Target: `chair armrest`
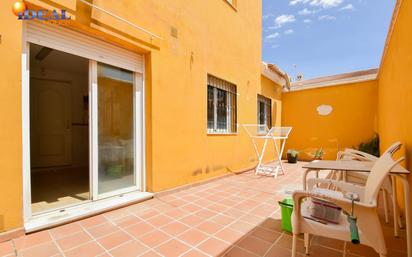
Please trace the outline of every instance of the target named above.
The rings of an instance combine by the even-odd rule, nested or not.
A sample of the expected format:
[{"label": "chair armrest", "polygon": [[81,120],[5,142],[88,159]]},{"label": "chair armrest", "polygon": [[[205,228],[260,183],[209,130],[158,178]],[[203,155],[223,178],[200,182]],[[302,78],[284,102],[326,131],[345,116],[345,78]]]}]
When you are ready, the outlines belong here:
[{"label": "chair armrest", "polygon": [[363,199],[365,188],[362,186],[356,185],[351,183],[347,183],[347,182],[329,179],[315,178],[311,178],[307,180],[309,190],[312,190],[316,184],[320,183],[327,184],[331,184],[336,187],[344,191],[358,194],[361,199]]},{"label": "chair armrest", "polygon": [[[294,202],[295,208],[295,212],[294,210],[295,215],[301,216],[300,212],[302,200],[305,198],[311,197],[320,199],[333,203],[346,211],[350,213],[352,206],[352,201],[348,199],[341,197],[332,196],[330,195],[311,192],[303,191],[295,191],[292,195]],[[376,208],[376,203],[374,204],[368,204],[361,202],[355,202],[354,204],[356,208],[361,209],[367,209]]]}]

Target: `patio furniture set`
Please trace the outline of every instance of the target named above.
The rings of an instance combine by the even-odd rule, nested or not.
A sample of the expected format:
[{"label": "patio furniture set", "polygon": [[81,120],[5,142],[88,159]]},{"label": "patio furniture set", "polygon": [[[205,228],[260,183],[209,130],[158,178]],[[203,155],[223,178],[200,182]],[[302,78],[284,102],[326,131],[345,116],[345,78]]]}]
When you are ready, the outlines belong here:
[{"label": "patio furniture set", "polygon": [[[294,204],[294,209],[291,219],[293,229],[292,257],[297,257],[297,236],[304,233],[304,243],[306,254],[309,254],[309,235],[317,235],[345,241],[344,257],[346,254],[346,243],[351,242],[356,244],[360,243],[371,247],[382,257],[387,257],[387,250],[378,214],[378,194],[382,193],[385,223],[389,223],[388,195],[392,203],[394,230],[394,236],[399,238],[399,229],[404,227],[400,214],[397,199],[397,187],[396,178],[402,182],[404,198],[407,244],[407,256],[412,257],[412,236],[410,200],[410,190],[408,180],[409,171],[399,165],[406,158],[402,157],[395,161],[391,158],[402,146],[401,142],[396,142],[383,153],[380,158],[354,149],[348,149],[338,152],[336,161],[316,160],[303,166],[304,170],[303,179],[303,190],[293,192],[292,196]],[[255,170],[255,174],[271,175],[275,177],[284,172],[281,160],[286,141],[292,129],[291,127],[274,127],[269,129],[264,125],[255,125],[249,124],[243,126],[251,140],[258,160],[258,164]],[[269,165],[264,164],[263,160],[269,141],[274,143],[275,161]],[[327,179],[319,179],[319,171],[330,171]],[[315,171],[316,177],[308,179],[308,174]],[[259,141],[264,142],[259,152]]]}]

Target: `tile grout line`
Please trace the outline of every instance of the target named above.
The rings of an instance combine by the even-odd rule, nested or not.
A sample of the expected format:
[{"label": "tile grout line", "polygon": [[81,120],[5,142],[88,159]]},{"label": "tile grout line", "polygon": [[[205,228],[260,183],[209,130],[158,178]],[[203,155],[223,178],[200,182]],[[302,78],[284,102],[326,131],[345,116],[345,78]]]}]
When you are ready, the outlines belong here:
[{"label": "tile grout line", "polygon": [[[123,228],[119,226],[111,220],[109,220],[113,225],[117,227],[122,231],[131,237],[131,239],[116,246],[109,250],[111,251],[116,249],[119,248],[127,243],[132,242],[130,241],[135,240],[145,246],[148,246],[143,242],[142,242],[137,238],[133,235],[131,234]],[[127,212],[129,212],[129,214],[141,220],[141,222],[125,227],[131,227],[138,224],[142,222],[144,222],[142,218],[132,215],[132,213],[128,210],[126,209]],[[140,256],[153,249],[150,247],[148,247],[148,250],[137,256]],[[149,231],[149,232],[142,234],[142,236],[148,234],[152,232],[153,231]],[[122,218],[124,218],[123,216]],[[119,219],[121,219],[120,217]]]},{"label": "tile grout line", "polygon": [[273,241],[273,243],[265,253],[263,256],[264,257],[268,256],[267,255],[272,249],[281,239],[285,234],[283,231],[280,236],[279,236],[277,240],[276,239],[274,243]]},{"label": "tile grout line", "polygon": [[[197,250],[210,256],[211,255],[207,254],[200,249],[196,248],[198,246],[210,239],[213,238],[223,242],[226,244],[227,242],[215,237],[216,234],[225,229],[230,225],[236,221],[237,221],[241,218],[237,218],[230,223],[225,226],[221,229],[212,234],[206,233],[210,236],[209,237],[201,241],[197,244],[194,246],[189,245],[178,238],[178,236],[182,234],[187,231],[187,230],[183,232],[176,236],[172,235],[172,238],[162,244],[157,245],[156,248],[174,239],[191,247],[189,250],[183,253],[184,254],[192,250]],[[209,221],[215,223],[211,219],[218,215],[222,215],[226,216],[227,215],[217,213],[204,221]],[[191,204],[191,203],[186,201],[188,203],[182,206],[176,206],[176,208],[184,207],[186,205]],[[196,205],[202,209],[207,210],[206,208]],[[180,220],[174,220],[184,225]],[[192,214],[195,215],[199,212],[202,210],[200,210]],[[193,229],[197,229],[197,227],[193,227]],[[190,215],[192,215],[191,214],[184,216],[186,217]],[[208,206],[210,206],[214,204],[213,202],[212,204]],[[171,235],[167,233],[166,231],[166,234]],[[225,199],[229,197],[229,196],[225,198]],[[192,203],[195,205],[197,204]],[[151,248],[154,250],[156,249]],[[234,217],[229,217],[232,218]],[[165,226],[168,224],[164,225]]]},{"label": "tile grout line", "polygon": [[14,240],[11,240],[11,241],[13,248],[13,249],[15,256],[18,256],[18,253],[17,248],[15,244]]},{"label": "tile grout line", "polygon": [[67,256],[65,254],[61,248],[56,241],[54,237],[51,232],[51,230],[48,230],[48,233],[51,238],[53,243],[57,248],[63,256]]},{"label": "tile grout line", "polygon": [[[80,223],[79,222],[80,227],[84,230],[84,232],[90,236],[92,240],[93,241],[103,249],[105,253],[106,253],[110,256],[113,256],[108,252],[110,251],[107,251],[104,246],[100,244],[97,240],[97,238],[94,238],[92,234],[90,234],[88,230]],[[77,247],[73,248],[71,249],[74,249],[79,248]],[[85,245],[89,242],[86,243],[82,245]],[[96,227],[99,225],[94,226]],[[114,233],[109,233],[111,234],[115,233],[113,232]],[[99,224],[102,225],[104,224]],[[98,255],[100,255],[99,253]]]}]

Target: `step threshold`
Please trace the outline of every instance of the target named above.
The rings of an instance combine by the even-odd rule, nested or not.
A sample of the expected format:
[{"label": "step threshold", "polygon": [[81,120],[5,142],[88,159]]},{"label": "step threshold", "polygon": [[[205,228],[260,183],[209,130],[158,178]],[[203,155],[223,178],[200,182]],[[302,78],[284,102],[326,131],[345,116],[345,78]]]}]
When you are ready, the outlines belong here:
[{"label": "step threshold", "polygon": [[49,212],[36,215],[34,215],[24,224],[25,232],[29,233],[53,227],[91,216],[125,206],[147,200],[153,198],[153,193],[145,192],[132,192],[120,195],[95,201],[90,201],[74,206],[68,207],[64,209]]}]

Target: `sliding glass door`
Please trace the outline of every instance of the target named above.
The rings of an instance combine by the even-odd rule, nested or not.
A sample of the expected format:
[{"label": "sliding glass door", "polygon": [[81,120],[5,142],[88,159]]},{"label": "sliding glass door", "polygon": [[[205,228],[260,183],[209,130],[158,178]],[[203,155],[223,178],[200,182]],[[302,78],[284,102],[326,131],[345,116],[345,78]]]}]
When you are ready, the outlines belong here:
[{"label": "sliding glass door", "polygon": [[92,126],[92,155],[91,159],[93,168],[92,181],[92,194],[94,199],[102,198],[140,189],[141,153],[141,101],[141,97],[140,76],[134,72],[106,64],[91,61],[91,102],[92,114],[91,120]]},{"label": "sliding glass door", "polygon": [[134,101],[133,97],[134,85],[134,73],[130,71],[125,70],[109,65],[98,63],[98,81],[98,151],[99,155],[98,162],[98,193],[102,194],[135,186],[134,158],[135,154],[134,115]]}]

